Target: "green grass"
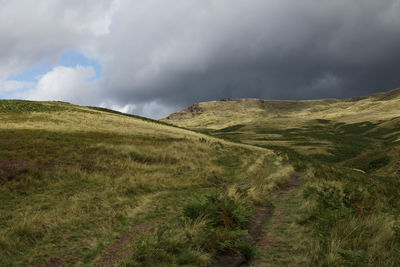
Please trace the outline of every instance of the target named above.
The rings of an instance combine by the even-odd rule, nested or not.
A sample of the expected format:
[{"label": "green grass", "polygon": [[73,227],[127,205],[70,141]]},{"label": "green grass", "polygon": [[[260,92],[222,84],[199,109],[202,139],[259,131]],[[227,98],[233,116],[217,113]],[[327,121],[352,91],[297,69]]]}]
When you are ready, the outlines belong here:
[{"label": "green grass", "polygon": [[48,112],[61,111],[66,110],[66,107],[65,107],[63,102],[47,102],[41,103],[32,101],[18,100],[0,100],[0,113],[16,113],[39,112]]},{"label": "green grass", "polygon": [[[400,166],[399,162],[400,144],[399,140],[400,124],[398,115],[386,118],[377,114],[361,117],[365,120],[328,119],[316,118],[310,115],[310,119],[296,119],[296,113],[282,112],[286,117],[277,118],[280,124],[264,120],[257,116],[252,120],[243,121],[235,120],[235,125],[218,129],[201,127],[201,131],[224,139],[272,149],[279,155],[291,163],[295,169],[304,173],[303,186],[284,199],[274,200],[275,204],[274,215],[265,228],[266,234],[274,236],[267,245],[261,247],[260,259],[255,261],[257,266],[400,266],[400,247],[399,232],[400,204],[399,185]],[[299,111],[305,106],[288,103],[282,106],[275,102],[276,106],[266,105],[275,110],[287,106],[289,111],[298,107]],[[195,119],[191,118],[189,124],[196,125]],[[395,99],[392,93],[388,99]],[[180,124],[185,125],[184,119]],[[397,111],[392,109],[393,115]]]},{"label": "green grass", "polygon": [[228,127],[218,130],[214,131],[217,132],[230,132],[238,130],[244,127],[246,125],[240,124],[238,125],[236,125]]},{"label": "green grass", "polygon": [[[398,158],[391,156],[399,153],[398,147],[391,147],[389,151],[374,150],[364,153],[360,157],[336,164],[329,163],[318,158],[302,155],[287,147],[277,147],[269,146],[278,153],[287,157],[297,169],[306,173],[303,180],[304,184],[302,188],[287,198],[275,201],[274,217],[265,231],[274,237],[262,251],[261,260],[266,266],[279,266],[283,265],[300,266],[394,266],[400,265],[400,243],[398,237],[398,227],[400,215],[400,201],[398,171],[394,173],[384,171],[388,165],[397,162]],[[353,168],[358,168],[366,172],[353,171]]]},{"label": "green grass", "polygon": [[242,237],[247,234],[245,228],[254,214],[253,205],[244,199],[230,197],[217,191],[211,193],[205,194],[198,194],[197,197],[185,205],[180,217],[174,219],[162,227],[158,228],[154,234],[142,238],[132,249],[134,252],[131,257],[125,260],[125,264],[132,266],[179,265],[205,265],[210,262],[210,256],[215,254],[238,253],[247,254],[247,249],[250,245]]},{"label": "green grass", "polygon": [[295,223],[300,214],[300,210],[302,201],[301,190],[297,189],[293,189],[287,197],[275,199],[273,201],[274,206],[272,218],[266,222],[264,226],[265,236],[261,242],[264,246],[260,246],[258,259],[256,266],[310,266],[310,262],[307,250],[308,239],[304,239],[304,234],[298,224]]},{"label": "green grass", "polygon": [[[93,265],[102,261],[107,264],[105,253],[127,235],[130,239],[118,250],[125,251],[115,259],[115,263],[138,264],[153,261],[158,263],[208,265],[217,251],[209,250],[204,243],[213,219],[206,219],[207,213],[196,218],[185,215],[184,209],[200,199],[210,195],[210,191],[221,192],[221,200],[233,213],[226,216],[236,216],[252,207],[257,194],[247,197],[235,197],[236,187],[251,176],[264,172],[259,160],[270,156],[268,151],[247,146],[238,145],[197,133],[139,118],[60,103],[12,101],[21,112],[17,113],[0,112],[0,209],[0,266],[36,265]],[[241,238],[245,225],[241,224],[240,229],[232,228],[223,232],[234,241],[223,253],[245,251],[247,245]],[[194,242],[187,234],[204,241]],[[160,258],[152,258],[156,253]]]},{"label": "green grass", "polygon": [[[258,251],[263,263],[272,265],[339,266],[399,266],[400,207],[399,182],[400,166],[398,162],[400,121],[398,115],[390,118],[375,115],[372,121],[364,114],[357,120],[343,113],[335,117],[312,115],[306,120],[296,116],[305,110],[313,110],[320,115],[332,105],[349,109],[369,104],[368,98],[352,104],[330,100],[303,102],[289,102],[249,100],[222,101],[235,109],[220,109],[231,120],[216,128],[219,121],[207,121],[207,105],[199,105],[203,113],[188,119],[206,135],[147,119],[100,108],[73,106],[65,102],[0,101],[0,266],[36,265],[71,265],[120,264],[129,266],[182,265],[209,266],[217,254],[241,254],[250,261]],[[258,249],[246,239],[246,230],[255,212],[255,205],[270,205],[269,194],[286,186],[295,170],[304,173],[302,186],[284,198],[274,200],[274,215],[264,228],[277,238],[266,247],[260,245]],[[276,115],[276,121],[259,118],[270,113]],[[389,108],[396,100],[395,94],[390,94]],[[245,112],[253,112],[253,121],[247,119]],[[213,101],[214,109],[221,103]],[[263,147],[274,150],[274,155]]]},{"label": "green grass", "polygon": [[182,128],[172,124],[162,121],[152,119],[136,115],[124,113],[110,109],[100,107],[88,106],[87,108],[94,110],[100,111],[108,113],[120,115],[142,120],[144,121],[156,123],[165,125],[173,127]]},{"label": "green grass", "polygon": [[232,132],[209,131],[210,134],[233,141],[254,140],[251,144],[267,147],[274,147],[274,141],[290,142],[285,146],[295,150],[294,146],[301,146],[311,148],[321,148],[330,154],[313,154],[312,157],[323,161],[337,163],[352,159],[364,152],[374,149],[374,147],[384,145],[391,146],[394,141],[398,138],[397,135],[390,136],[391,133],[397,133],[399,128],[393,126],[389,128],[379,126],[384,123],[372,123],[367,121],[353,124],[338,123],[308,124],[301,128],[290,128],[286,129],[272,128],[262,128],[261,126],[251,127],[251,124],[247,126],[248,131]]},{"label": "green grass", "polygon": [[308,181],[303,190],[304,199],[303,212],[303,218],[300,222],[314,239],[313,245],[309,248],[311,253],[313,263],[320,265],[344,265],[395,266],[400,263],[400,244],[396,238],[393,226],[400,214],[399,205],[399,193],[397,189],[400,184],[396,177],[379,177],[360,173],[332,166],[327,166],[322,164],[314,165],[315,174],[310,176]]}]

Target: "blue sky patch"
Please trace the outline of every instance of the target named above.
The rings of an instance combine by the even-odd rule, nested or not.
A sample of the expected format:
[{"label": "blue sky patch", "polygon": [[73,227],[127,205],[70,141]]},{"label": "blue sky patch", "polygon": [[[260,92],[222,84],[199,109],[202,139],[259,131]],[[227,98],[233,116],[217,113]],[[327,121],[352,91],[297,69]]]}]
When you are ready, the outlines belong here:
[{"label": "blue sky patch", "polygon": [[[102,67],[98,61],[96,60],[85,57],[83,54],[76,52],[72,50],[68,50],[62,54],[57,64],[44,60],[39,62],[31,67],[15,75],[10,75],[7,80],[12,81],[29,82],[34,86],[42,76],[51,71],[54,67],[59,66],[69,67],[74,68],[78,65],[86,67],[91,66],[94,70],[96,74],[87,81],[92,81],[97,79],[101,77],[102,73]],[[7,92],[7,91],[0,92],[0,99],[15,98],[18,94],[31,89],[26,87],[21,87],[21,88]]]},{"label": "blue sky patch", "polygon": [[42,76],[53,69],[54,66],[49,62],[45,61],[43,61],[36,64],[30,68],[25,70],[20,73],[16,75],[12,75],[8,77],[8,80],[23,81],[30,81],[34,82],[36,81]]},{"label": "blue sky patch", "polygon": [[95,80],[99,78],[101,76],[102,72],[102,67],[97,60],[91,59],[88,58],[81,54],[71,50],[68,51],[62,54],[61,58],[59,61],[58,65],[60,66],[71,67],[75,67],[78,65],[88,67],[86,66],[91,66],[95,71],[96,75],[89,80]]},{"label": "blue sky patch", "polygon": [[90,66],[94,69],[96,74],[89,80],[93,81],[101,77],[102,71],[102,67],[98,61],[93,59],[88,58],[83,55],[72,50],[68,50],[61,55],[59,62],[55,65],[47,61],[42,61],[16,75],[11,75],[8,80],[22,81],[37,82],[38,79],[57,66],[62,66],[75,68],[78,65],[88,67],[86,66]]}]

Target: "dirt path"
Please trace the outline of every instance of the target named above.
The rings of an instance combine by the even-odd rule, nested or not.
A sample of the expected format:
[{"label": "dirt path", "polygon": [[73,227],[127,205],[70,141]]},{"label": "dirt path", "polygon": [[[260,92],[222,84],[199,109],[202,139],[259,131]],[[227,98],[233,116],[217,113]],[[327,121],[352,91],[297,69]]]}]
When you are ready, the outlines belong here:
[{"label": "dirt path", "polygon": [[[251,223],[248,227],[248,235],[244,238],[250,243],[255,243],[262,246],[266,246],[270,242],[274,241],[267,235],[263,234],[263,224],[274,215],[272,215],[271,207],[267,206],[257,206],[256,209],[256,214]],[[279,190],[271,193],[269,198],[273,200],[287,197],[290,192],[294,189],[300,187],[301,183],[300,176],[301,178],[301,173],[297,172],[293,174],[289,183]],[[243,265],[247,260],[241,255],[221,255],[216,257],[213,266],[217,267],[230,266],[234,267]],[[257,259],[254,264],[258,265]]]},{"label": "dirt path", "polygon": [[[104,250],[96,261],[94,266],[115,266],[119,264],[121,260],[129,256],[131,252],[128,246],[134,243],[135,236],[145,234],[149,235],[151,233],[150,229],[158,222],[149,222],[145,224],[140,224],[133,227],[123,236],[117,240]],[[250,243],[256,243],[261,245],[265,245],[265,236],[262,231],[263,225],[267,220],[271,218],[271,207],[267,206],[256,206],[256,213],[251,223],[248,227],[248,234],[245,238]],[[246,259],[241,255],[221,255],[216,257],[213,266],[240,266],[246,263]],[[270,199],[285,198],[289,194],[292,189],[300,186],[300,173],[295,173],[292,177],[289,183],[279,190],[272,193],[271,192]],[[268,173],[270,168],[271,161],[266,160],[263,173]],[[249,184],[255,181],[253,177],[242,184]],[[158,193],[172,192],[172,190],[166,190]]]},{"label": "dirt path", "polygon": [[293,174],[290,181],[284,187],[277,191],[271,193],[270,195],[270,199],[284,198],[295,188],[297,188],[301,186],[301,179],[300,181],[301,173],[299,172],[297,172]]},{"label": "dirt path", "polygon": [[[254,241],[262,248],[268,248],[279,244],[279,238],[269,231],[276,231],[274,226],[275,224],[280,226],[278,230],[280,232],[286,232],[286,221],[291,220],[290,218],[286,218],[286,215],[281,210],[286,208],[280,206],[284,203],[291,197],[293,190],[301,186],[301,173],[297,172],[292,175],[290,182],[280,190],[275,192],[271,193],[269,198],[277,203],[277,205],[274,210],[274,214],[268,218],[270,221],[267,232],[262,232],[262,228],[258,234],[258,238]],[[252,262],[251,266],[265,266],[265,264],[261,259],[257,259]]]},{"label": "dirt path", "polygon": [[120,262],[120,261],[129,256],[132,252],[129,246],[134,244],[134,240],[136,236],[143,235],[149,235],[154,233],[154,229],[152,232],[150,229],[154,228],[153,226],[162,222],[159,221],[155,221],[151,222],[148,222],[133,226],[124,236],[117,240],[108,247],[103,251],[98,259],[95,264],[95,266],[100,267],[117,266]]},{"label": "dirt path", "polygon": [[[116,266],[124,259],[131,254],[131,250],[128,246],[132,246],[135,242],[137,236],[148,235],[153,234],[155,231],[154,226],[162,222],[159,220],[152,220],[132,226],[129,230],[118,239],[104,249],[95,261],[94,265],[99,267],[112,266]],[[131,212],[137,212],[141,209],[143,209],[153,201],[153,198],[157,196],[160,193],[158,192],[149,196],[145,196],[138,206]]]}]

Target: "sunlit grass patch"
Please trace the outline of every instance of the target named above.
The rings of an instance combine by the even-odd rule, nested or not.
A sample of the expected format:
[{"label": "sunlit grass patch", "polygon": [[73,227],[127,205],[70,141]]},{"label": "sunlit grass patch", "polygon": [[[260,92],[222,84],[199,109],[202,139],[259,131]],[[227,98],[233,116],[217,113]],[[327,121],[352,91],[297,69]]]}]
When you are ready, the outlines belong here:
[{"label": "sunlit grass patch", "polygon": [[[276,201],[279,208],[278,216],[291,209],[292,214],[285,214],[285,226],[296,228],[296,234],[285,228],[274,227],[283,242],[296,242],[296,246],[289,244],[296,252],[283,249],[281,244],[271,244],[267,262],[272,264],[326,266],[396,266],[400,264],[399,229],[399,186],[400,164],[399,160],[400,144],[398,139],[400,107],[399,89],[367,97],[344,100],[288,101],[265,101],[254,99],[241,99],[200,103],[202,114],[189,114],[185,110],[172,115],[167,121],[183,126],[188,126],[225,139],[271,149],[280,155],[281,162],[278,170],[268,176],[268,182],[255,176],[251,183],[242,182],[240,186],[228,188],[231,196],[237,194],[236,188],[245,194],[255,203],[263,203],[265,197],[262,193],[269,192],[286,181],[294,170],[304,172],[303,186],[292,200],[302,204],[295,209],[290,208],[289,200]],[[288,160],[293,168],[284,164]]]},{"label": "sunlit grass patch", "polygon": [[38,102],[22,100],[0,100],[0,113],[16,113],[39,112],[48,112],[63,111],[67,109],[67,107],[60,102],[41,102],[43,103]]},{"label": "sunlit grass patch", "polygon": [[[90,265],[101,259],[101,253],[137,225],[144,226],[130,242],[135,245],[150,232],[146,225],[158,228],[165,224],[171,226],[188,202],[212,189],[227,186],[243,179],[248,170],[257,173],[259,166],[254,162],[265,154],[271,154],[267,150],[233,143],[148,120],[59,103],[67,109],[47,111],[40,109],[34,112],[21,112],[16,116],[4,113],[0,115],[0,265],[34,265],[49,264],[70,265],[78,262]],[[197,262],[209,262],[211,256],[199,248],[190,252]],[[176,235],[184,237],[184,232],[174,228]],[[185,262],[185,255],[177,261]],[[39,103],[47,106],[53,103]],[[170,238],[168,233],[163,238]],[[152,225],[157,221],[159,225]]]}]

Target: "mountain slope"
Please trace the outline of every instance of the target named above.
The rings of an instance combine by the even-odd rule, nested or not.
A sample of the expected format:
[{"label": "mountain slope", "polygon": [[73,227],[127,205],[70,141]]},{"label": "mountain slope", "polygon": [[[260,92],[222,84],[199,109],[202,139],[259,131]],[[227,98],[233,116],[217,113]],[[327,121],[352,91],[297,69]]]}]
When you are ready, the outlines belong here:
[{"label": "mountain slope", "polygon": [[190,128],[218,137],[237,142],[271,149],[292,164],[298,172],[304,173],[299,187],[280,197],[275,193],[269,195],[269,199],[275,204],[273,216],[261,235],[258,243],[261,252],[254,266],[400,266],[400,260],[400,170],[400,88],[389,92],[343,100],[330,99],[306,101],[266,101],[254,99],[244,99],[204,102],[193,106],[164,118],[163,121]]},{"label": "mountain slope", "polygon": [[[163,121],[190,128],[219,137],[242,143],[250,144],[269,148],[278,147],[288,148],[302,154],[337,162],[353,158],[373,147],[382,147],[384,143],[388,150],[398,146],[398,142],[400,131],[400,88],[384,93],[380,93],[369,96],[342,100],[329,99],[304,101],[267,101],[255,99],[246,99],[215,101],[200,103],[181,111],[168,116]],[[396,166],[392,173],[397,171]],[[395,152],[390,152],[394,157]]]},{"label": "mountain slope", "polygon": [[[265,194],[254,186],[251,193],[246,197],[235,193],[238,186],[249,178],[264,172],[264,164],[266,160],[280,166],[281,159],[275,157],[270,150],[233,143],[148,119],[103,109],[78,106],[60,102],[39,102],[8,100],[0,100],[0,266],[33,265],[57,266],[72,265],[95,265],[106,266],[122,264],[137,265],[181,264],[208,265],[216,251],[238,251],[235,246],[228,248],[210,247],[209,251],[203,247],[206,229],[214,229],[210,220],[186,214],[182,211],[189,209],[192,202],[212,195],[221,201],[229,201],[226,207],[244,220],[249,220],[253,202]],[[231,234],[232,241],[239,242],[243,235],[232,235],[241,227],[245,227],[243,223],[233,229],[226,229],[225,234]],[[270,174],[265,174],[259,177],[261,184],[267,183],[272,189],[281,178],[269,181],[265,179]],[[245,211],[241,205],[248,207]]]},{"label": "mountain slope", "polygon": [[219,129],[238,124],[247,123],[267,123],[273,125],[277,125],[289,121],[291,126],[301,124],[314,119],[325,119],[346,122],[358,122],[366,120],[371,120],[376,121],[400,116],[399,108],[400,104],[400,88],[384,93],[375,94],[367,97],[359,97],[343,100],[331,99],[292,101],[272,101],[256,99],[228,99],[216,101],[198,103],[181,111],[172,114],[160,120],[177,125],[190,128],[200,128]]}]

